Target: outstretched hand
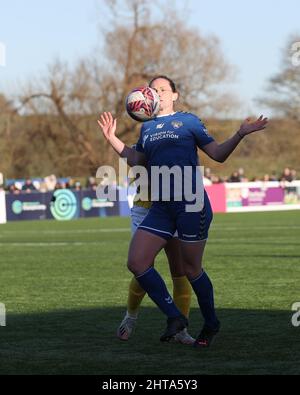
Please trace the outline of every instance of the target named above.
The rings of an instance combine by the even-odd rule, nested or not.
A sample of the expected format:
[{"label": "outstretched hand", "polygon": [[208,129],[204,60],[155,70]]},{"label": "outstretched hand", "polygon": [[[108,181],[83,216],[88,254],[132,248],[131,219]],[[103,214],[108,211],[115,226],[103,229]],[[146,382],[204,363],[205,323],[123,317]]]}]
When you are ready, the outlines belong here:
[{"label": "outstretched hand", "polygon": [[112,114],[109,112],[104,112],[100,117],[101,121],[99,120],[97,121],[99,125],[102,130],[104,136],[108,141],[112,140],[110,139],[115,136],[116,129],[117,125],[117,120],[115,119],[113,119]]},{"label": "outstretched hand", "polygon": [[268,118],[266,118],[262,115],[255,121],[251,121],[250,117],[249,119],[248,117],[242,124],[239,130],[239,134],[244,137],[245,136],[254,132],[266,129],[268,122]]}]

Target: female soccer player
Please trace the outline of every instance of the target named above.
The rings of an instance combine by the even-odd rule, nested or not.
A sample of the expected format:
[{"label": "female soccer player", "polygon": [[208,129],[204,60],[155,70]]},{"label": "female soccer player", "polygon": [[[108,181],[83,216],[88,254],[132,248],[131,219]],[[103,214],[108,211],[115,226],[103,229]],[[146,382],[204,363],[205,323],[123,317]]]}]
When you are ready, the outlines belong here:
[{"label": "female soccer player", "polygon": [[[173,283],[173,298],[176,305],[184,316],[188,318],[189,316],[191,300],[191,286],[185,274],[181,253],[180,245],[177,238],[172,238],[164,248],[168,261]],[[134,276],[129,285],[127,304],[127,311],[117,331],[117,335],[120,340],[127,341],[133,332],[137,322],[139,308],[146,293],[144,289],[140,285]],[[135,199],[131,212],[131,220],[132,236],[133,236],[149,212],[152,203],[149,201],[142,201],[138,199]],[[186,328],[175,335],[174,341],[178,343],[189,345],[193,344],[195,339],[189,335]]]},{"label": "female soccer player", "polygon": [[[128,268],[135,276],[141,286],[167,317],[167,328],[161,337],[161,341],[168,341],[182,330],[188,326],[188,321],[180,312],[170,296],[164,282],[154,267],[155,257],[173,236],[176,228],[178,232],[182,256],[185,263],[185,272],[197,297],[200,309],[204,319],[204,325],[193,346],[200,348],[208,347],[220,328],[220,323],[216,315],[214,304],[213,286],[202,265],[202,260],[212,216],[212,212],[209,200],[204,192],[204,204],[197,212],[193,212],[191,200],[183,192],[179,199],[178,184],[171,178],[168,187],[170,194],[169,199],[164,199],[160,189],[158,199],[153,203],[149,213],[133,237],[129,250],[128,259]],[[176,87],[172,80],[164,76],[158,76],[153,78],[149,85],[158,92],[161,101],[159,114],[155,119],[143,124],[136,150],[128,147],[116,136],[117,120],[112,117],[111,113],[103,113],[98,122],[106,139],[120,156],[128,159],[129,166],[146,165],[149,172],[156,167],[175,168],[185,170],[185,168],[191,169],[189,176],[194,192],[197,188],[197,171],[199,164],[197,153],[198,147],[211,158],[222,163],[227,159],[246,135],[265,129],[269,120],[262,116],[252,123],[249,118],[244,121],[237,132],[230,138],[222,144],[218,144],[208,133],[204,125],[198,117],[190,113],[174,112],[174,104],[178,98]],[[182,184],[186,183],[188,177],[182,177]],[[160,185],[161,190],[166,185]]]}]

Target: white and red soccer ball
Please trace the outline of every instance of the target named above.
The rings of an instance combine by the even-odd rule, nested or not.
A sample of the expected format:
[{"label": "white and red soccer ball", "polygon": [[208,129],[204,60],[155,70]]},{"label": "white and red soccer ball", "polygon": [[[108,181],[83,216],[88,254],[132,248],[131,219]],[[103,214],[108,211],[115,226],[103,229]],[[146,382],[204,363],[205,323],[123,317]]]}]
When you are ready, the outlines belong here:
[{"label": "white and red soccer ball", "polygon": [[159,112],[160,104],[160,100],[159,96],[155,90],[147,86],[142,86],[132,90],[129,94],[126,99],[126,110],[130,117],[137,121],[141,122],[145,122],[150,120],[156,117]]}]

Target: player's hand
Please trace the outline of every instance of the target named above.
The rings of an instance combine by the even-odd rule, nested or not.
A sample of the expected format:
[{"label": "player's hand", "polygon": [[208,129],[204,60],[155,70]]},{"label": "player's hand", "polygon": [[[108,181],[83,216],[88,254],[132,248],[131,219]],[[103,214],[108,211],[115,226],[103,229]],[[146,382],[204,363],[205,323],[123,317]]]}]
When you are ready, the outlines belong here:
[{"label": "player's hand", "polygon": [[266,129],[268,122],[268,118],[266,118],[262,115],[256,121],[252,121],[250,120],[252,119],[248,118],[244,121],[240,127],[239,132],[239,133],[241,136],[245,136],[254,132],[259,131]]},{"label": "player's hand", "polygon": [[113,119],[112,114],[109,112],[105,112],[100,116],[100,120],[97,121],[99,125],[102,130],[103,134],[107,141],[110,141],[115,135],[117,124],[117,120],[115,119]]}]

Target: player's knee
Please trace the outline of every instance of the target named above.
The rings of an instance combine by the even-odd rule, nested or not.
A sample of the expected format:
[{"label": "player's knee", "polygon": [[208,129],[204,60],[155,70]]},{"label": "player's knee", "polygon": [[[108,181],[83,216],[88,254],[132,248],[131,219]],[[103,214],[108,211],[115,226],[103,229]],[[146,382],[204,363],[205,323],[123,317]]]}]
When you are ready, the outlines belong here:
[{"label": "player's knee", "polygon": [[131,272],[135,275],[136,275],[136,265],[134,261],[135,260],[128,260],[127,265],[128,270]]},{"label": "player's knee", "polygon": [[127,266],[130,272],[132,272],[136,277],[136,275],[140,275],[145,272],[152,266],[152,262],[145,258],[135,256],[133,257],[129,257],[128,259]]},{"label": "player's knee", "polygon": [[184,267],[184,265],[176,266],[174,266],[170,265],[170,271],[173,278],[177,278],[184,277],[186,274]]},{"label": "player's knee", "polygon": [[201,262],[196,264],[194,263],[190,263],[186,262],[185,265],[185,275],[188,277],[186,278],[192,279],[194,278],[198,275],[202,268],[202,266]]}]

